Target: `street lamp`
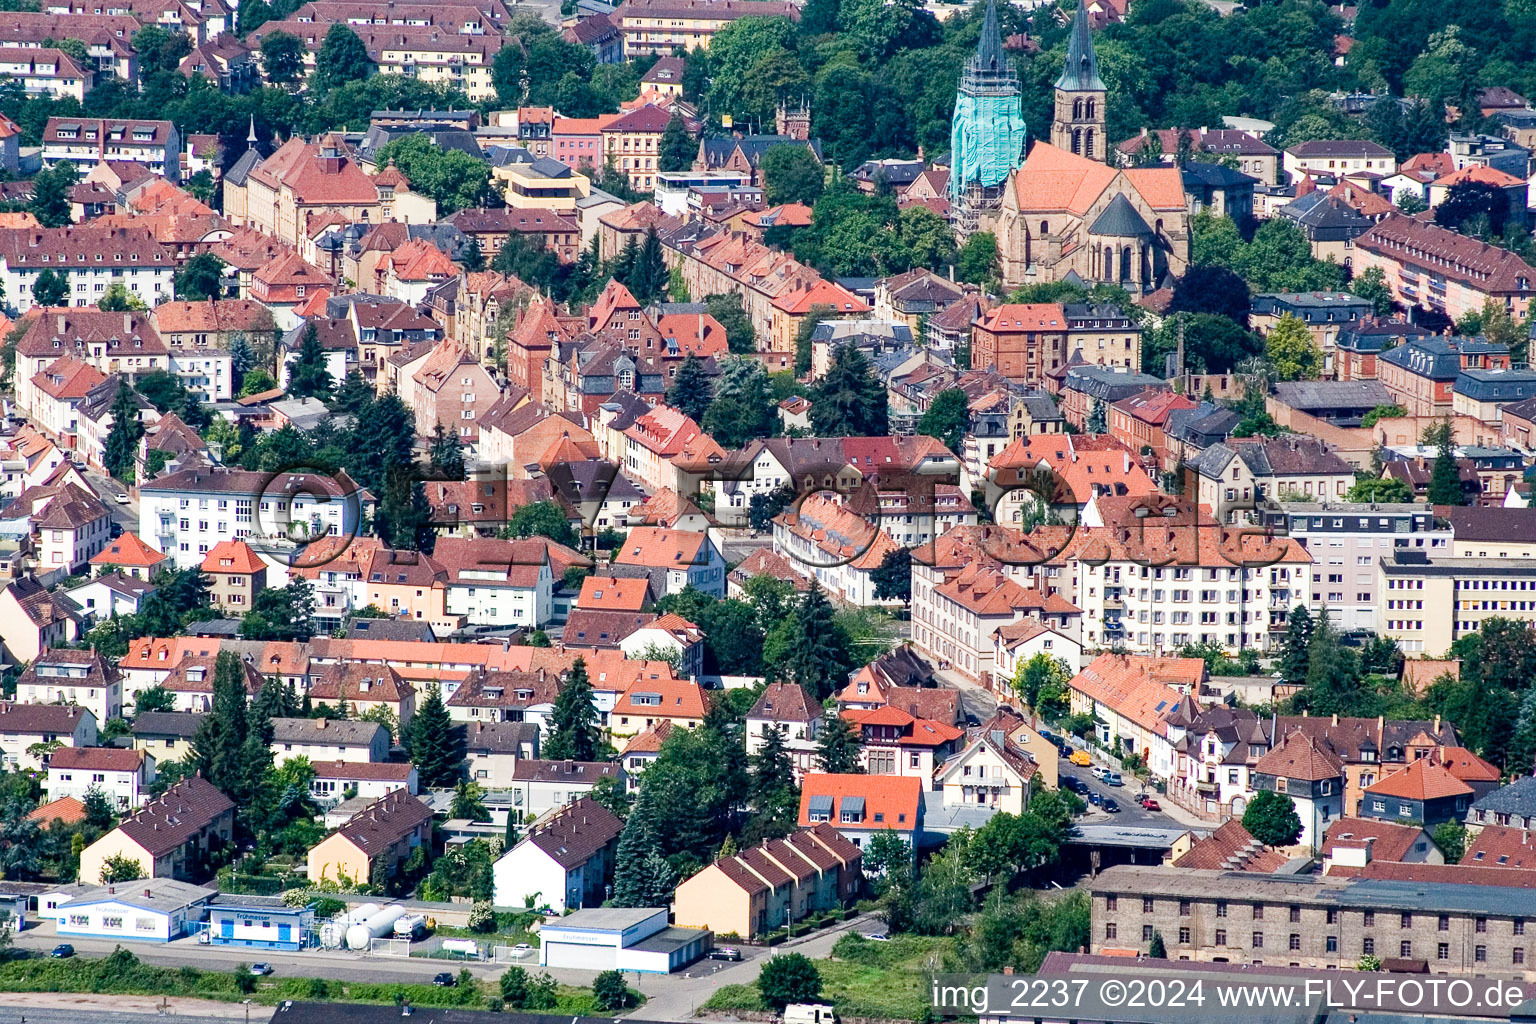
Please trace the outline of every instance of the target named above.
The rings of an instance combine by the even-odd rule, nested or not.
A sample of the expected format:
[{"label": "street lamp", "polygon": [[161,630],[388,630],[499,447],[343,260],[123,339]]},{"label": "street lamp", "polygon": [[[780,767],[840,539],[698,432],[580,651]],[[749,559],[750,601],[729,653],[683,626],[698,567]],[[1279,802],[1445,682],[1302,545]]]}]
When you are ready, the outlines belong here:
[{"label": "street lamp", "polygon": [[249,1024],[249,1019],[250,1005],[252,1001],[250,998],[242,1000],[245,1010],[245,1014],[246,1024]]}]

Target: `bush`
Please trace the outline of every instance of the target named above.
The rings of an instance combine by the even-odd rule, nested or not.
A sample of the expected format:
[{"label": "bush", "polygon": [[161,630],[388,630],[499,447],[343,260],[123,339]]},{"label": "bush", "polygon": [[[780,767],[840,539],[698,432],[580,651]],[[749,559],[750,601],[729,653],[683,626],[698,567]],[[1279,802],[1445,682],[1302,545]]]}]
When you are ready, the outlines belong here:
[{"label": "bush", "polygon": [[525,1008],[529,993],[530,977],[526,969],[514,965],[506,970],[501,977],[499,982],[502,998],[505,1004],[515,1009]]},{"label": "bush", "polygon": [[620,972],[615,969],[599,973],[594,979],[592,987],[594,998],[599,1009],[612,1012],[629,1007],[633,1002],[633,997]]},{"label": "bush", "polygon": [[496,916],[492,908],[492,903],[488,900],[474,902],[468,916],[467,925],[471,931],[481,933],[489,933],[495,930],[496,924]]},{"label": "bush", "polygon": [[802,954],[790,953],[773,958],[763,967],[757,980],[758,987],[764,1001],[781,1012],[787,1004],[814,1001],[821,995],[821,978],[814,963]]}]

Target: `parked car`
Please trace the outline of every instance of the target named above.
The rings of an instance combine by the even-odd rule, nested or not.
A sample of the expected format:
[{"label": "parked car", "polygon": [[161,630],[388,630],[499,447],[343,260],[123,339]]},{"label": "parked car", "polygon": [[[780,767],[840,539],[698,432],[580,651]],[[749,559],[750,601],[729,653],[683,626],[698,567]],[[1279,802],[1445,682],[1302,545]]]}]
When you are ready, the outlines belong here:
[{"label": "parked car", "polygon": [[1091,804],[1098,807],[1102,802],[1101,796],[1095,791],[1090,790],[1088,794],[1088,799]]},{"label": "parked car", "polygon": [[1083,750],[1074,750],[1069,758],[1070,763],[1082,767],[1088,767],[1091,763],[1091,759],[1088,753]]},{"label": "parked car", "polygon": [[273,973],[273,968],[269,963],[263,962],[252,963],[249,969],[251,974],[258,976],[266,976]]},{"label": "parked car", "polygon": [[1097,765],[1095,765],[1090,768],[1090,774],[1097,779],[1103,780],[1108,773],[1104,767]]},{"label": "parked car", "polygon": [[125,505],[130,504],[130,496],[125,492],[118,492],[113,496],[116,503]]},{"label": "parked car", "polygon": [[514,958],[521,958],[529,955],[532,951],[531,945],[526,943],[519,943],[512,947],[511,954]]},{"label": "parked car", "polygon": [[710,959],[736,962],[743,960],[743,955],[739,949],[731,947],[717,947],[709,951],[708,956]]},{"label": "parked car", "polygon": [[890,940],[889,933],[882,931],[863,933],[862,937],[866,940],[880,942],[886,942]]},{"label": "parked car", "polygon": [[1106,770],[1103,775],[1103,781],[1108,785],[1114,787],[1122,787],[1124,784],[1122,774],[1119,772]]},{"label": "parked car", "polygon": [[457,984],[457,980],[454,974],[450,972],[440,972],[433,977],[432,984],[441,987],[452,987]]},{"label": "parked car", "polygon": [[1105,798],[1103,801],[1103,810],[1109,813],[1118,813],[1121,809],[1117,801],[1112,798]]},{"label": "parked car", "polygon": [[62,943],[55,946],[51,952],[51,957],[56,958],[68,958],[73,956],[75,952],[74,947],[70,944],[66,943]]},{"label": "parked car", "polygon": [[1154,798],[1144,794],[1140,799],[1140,805],[1145,809],[1149,811],[1161,811],[1160,803]]}]

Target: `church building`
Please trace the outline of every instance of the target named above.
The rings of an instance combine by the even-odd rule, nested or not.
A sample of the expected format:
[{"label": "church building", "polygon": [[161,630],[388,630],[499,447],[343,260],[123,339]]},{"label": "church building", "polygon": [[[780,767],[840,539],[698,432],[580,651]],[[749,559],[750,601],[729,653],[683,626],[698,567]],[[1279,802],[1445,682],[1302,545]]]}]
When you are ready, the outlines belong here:
[{"label": "church building", "polygon": [[1190,258],[1190,225],[1180,171],[1177,167],[1117,168],[1107,163],[1111,147],[1105,132],[1107,88],[1099,76],[1086,7],[1081,1],[1074,19],[1064,68],[1055,85],[1054,119],[1049,142],[1035,141],[1022,165],[1010,173],[1004,186],[997,226],[1003,284],[1009,288],[1072,278],[1088,284],[1114,283],[1135,294],[1155,290],[1169,277],[1184,274]]},{"label": "church building", "polygon": [[994,0],[988,0],[976,53],[969,59],[958,84],[955,113],[952,121],[950,197],[956,229],[962,239],[975,231],[993,229],[1009,174],[1021,165],[1028,135],[1021,108],[1019,79],[1006,58]]}]

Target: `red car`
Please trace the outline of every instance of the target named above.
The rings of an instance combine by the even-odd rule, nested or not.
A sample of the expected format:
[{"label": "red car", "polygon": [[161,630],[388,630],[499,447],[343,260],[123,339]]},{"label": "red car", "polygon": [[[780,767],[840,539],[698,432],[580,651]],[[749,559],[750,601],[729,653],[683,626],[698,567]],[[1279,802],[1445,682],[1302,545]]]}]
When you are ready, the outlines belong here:
[{"label": "red car", "polygon": [[1144,809],[1150,811],[1161,811],[1161,807],[1157,800],[1149,796],[1142,796],[1139,802]]}]

